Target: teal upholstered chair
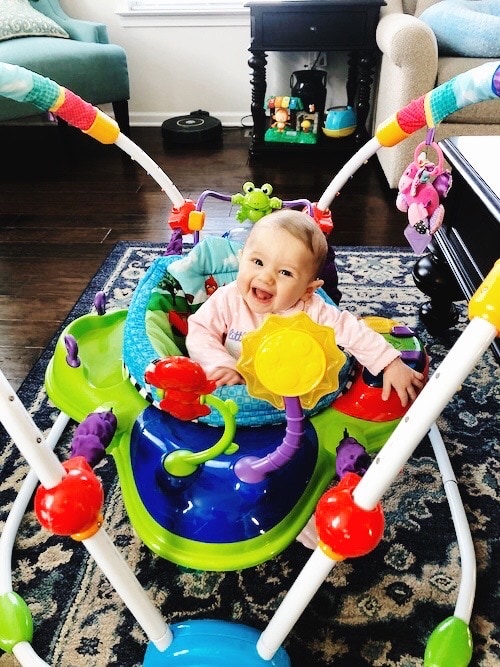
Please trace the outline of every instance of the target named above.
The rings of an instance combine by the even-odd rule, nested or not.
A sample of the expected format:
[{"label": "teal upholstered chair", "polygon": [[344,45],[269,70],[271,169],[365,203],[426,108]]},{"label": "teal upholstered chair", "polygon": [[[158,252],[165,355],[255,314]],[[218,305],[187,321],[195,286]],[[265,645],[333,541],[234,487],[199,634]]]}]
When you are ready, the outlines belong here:
[{"label": "teal upholstered chair", "polygon": [[[74,92],[93,105],[111,103],[116,120],[122,132],[128,135],[130,130],[128,108],[129,84],[126,53],[120,46],[109,43],[105,24],[73,19],[64,13],[57,0],[0,0],[0,61],[25,67],[51,79]],[[17,102],[0,97],[0,121],[10,120],[40,114],[40,110],[30,104]],[[22,22],[16,16],[17,10],[23,17]]]}]

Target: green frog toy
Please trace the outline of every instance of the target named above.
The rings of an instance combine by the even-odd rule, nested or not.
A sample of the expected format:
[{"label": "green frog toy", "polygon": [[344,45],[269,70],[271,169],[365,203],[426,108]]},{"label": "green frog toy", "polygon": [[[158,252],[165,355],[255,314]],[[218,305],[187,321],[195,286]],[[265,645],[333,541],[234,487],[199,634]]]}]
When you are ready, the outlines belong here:
[{"label": "green frog toy", "polygon": [[282,207],[282,200],[276,197],[271,197],[273,190],[272,186],[266,183],[260,188],[256,187],[252,182],[245,182],[242,187],[243,193],[238,193],[231,196],[231,203],[241,206],[236,215],[236,219],[241,222],[248,220],[252,223],[259,221],[264,216]]}]

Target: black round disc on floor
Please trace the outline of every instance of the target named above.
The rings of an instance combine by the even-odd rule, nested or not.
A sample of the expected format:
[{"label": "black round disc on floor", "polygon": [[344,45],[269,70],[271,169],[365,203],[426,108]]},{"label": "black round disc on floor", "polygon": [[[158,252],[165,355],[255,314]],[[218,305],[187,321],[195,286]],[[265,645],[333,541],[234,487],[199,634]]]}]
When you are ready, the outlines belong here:
[{"label": "black round disc on floor", "polygon": [[192,112],[188,115],[175,117],[164,121],[161,128],[163,139],[166,145],[185,145],[208,144],[216,144],[222,142],[222,126],[221,121],[211,116],[207,111],[198,110]]}]

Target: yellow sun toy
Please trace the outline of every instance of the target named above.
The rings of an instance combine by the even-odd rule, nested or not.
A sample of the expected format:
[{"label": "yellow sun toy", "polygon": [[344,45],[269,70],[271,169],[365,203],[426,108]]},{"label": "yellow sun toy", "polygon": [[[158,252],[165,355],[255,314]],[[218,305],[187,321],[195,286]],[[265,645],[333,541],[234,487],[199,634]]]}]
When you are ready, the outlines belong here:
[{"label": "yellow sun toy", "polygon": [[338,374],[346,360],[345,354],[337,347],[333,330],[328,327],[316,324],[304,312],[288,317],[270,315],[258,330],[247,334],[242,341],[242,353],[237,366],[238,370],[246,380],[250,394],[266,400],[279,409],[284,409],[284,397],[298,396],[303,408],[312,408],[322,396],[339,388]]}]

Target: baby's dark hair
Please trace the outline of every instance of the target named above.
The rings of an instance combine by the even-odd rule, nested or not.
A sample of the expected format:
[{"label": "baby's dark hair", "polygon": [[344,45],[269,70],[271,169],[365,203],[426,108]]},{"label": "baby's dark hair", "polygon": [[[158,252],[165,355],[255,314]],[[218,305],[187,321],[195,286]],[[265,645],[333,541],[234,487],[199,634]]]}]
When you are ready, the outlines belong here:
[{"label": "baby's dark hair", "polygon": [[318,225],[311,216],[303,212],[292,209],[281,209],[264,216],[253,228],[263,223],[288,232],[304,244],[311,252],[314,258],[315,278],[319,275],[325,262],[328,250],[328,245],[324,234]]}]

